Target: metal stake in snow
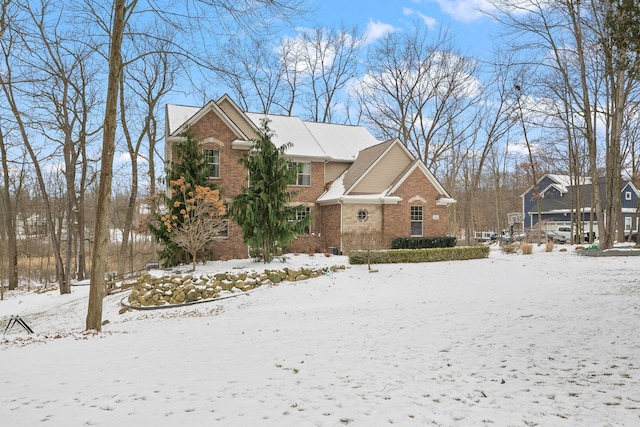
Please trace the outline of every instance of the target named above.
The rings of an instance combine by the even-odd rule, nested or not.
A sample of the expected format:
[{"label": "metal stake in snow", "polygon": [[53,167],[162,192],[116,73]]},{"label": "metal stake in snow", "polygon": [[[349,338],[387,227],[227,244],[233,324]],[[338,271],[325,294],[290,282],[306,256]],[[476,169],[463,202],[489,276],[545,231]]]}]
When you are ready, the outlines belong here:
[{"label": "metal stake in snow", "polygon": [[16,315],[11,317],[5,329],[4,334],[5,336],[8,331],[10,331],[16,323],[17,324],[21,326],[30,334],[34,333],[32,329],[30,327],[20,316]]}]

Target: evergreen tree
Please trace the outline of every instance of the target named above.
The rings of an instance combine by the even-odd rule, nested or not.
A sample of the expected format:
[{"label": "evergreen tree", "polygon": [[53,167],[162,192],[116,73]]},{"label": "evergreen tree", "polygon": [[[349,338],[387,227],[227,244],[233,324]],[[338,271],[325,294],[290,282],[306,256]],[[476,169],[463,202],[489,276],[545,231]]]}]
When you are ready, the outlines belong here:
[{"label": "evergreen tree", "polygon": [[[212,187],[208,182],[209,171],[203,154],[200,150],[198,142],[194,140],[194,134],[188,130],[181,135],[185,140],[174,146],[174,154],[173,161],[167,167],[167,181],[172,182],[183,178],[185,183],[189,183],[192,188],[199,186]],[[161,194],[160,197],[163,201],[167,211],[164,214],[160,212],[156,213],[154,224],[150,224],[149,228],[154,237],[163,246],[158,254],[165,267],[179,265],[190,261],[190,255],[171,238],[171,232],[163,218],[168,215],[176,221],[176,225],[180,225],[184,219],[180,212],[181,208],[180,193],[172,190],[172,195]]]},{"label": "evergreen tree", "polygon": [[311,218],[307,216],[301,219],[297,219],[297,209],[289,205],[296,192],[288,191],[287,186],[295,182],[298,172],[293,163],[285,157],[285,151],[291,144],[286,144],[278,148],[271,141],[272,133],[268,125],[268,120],[263,120],[259,139],[255,140],[253,148],[239,160],[249,172],[249,187],[243,189],[231,205],[229,215],[241,226],[244,241],[250,248],[255,257],[269,263],[280,249],[292,241],[296,235],[303,233]]}]

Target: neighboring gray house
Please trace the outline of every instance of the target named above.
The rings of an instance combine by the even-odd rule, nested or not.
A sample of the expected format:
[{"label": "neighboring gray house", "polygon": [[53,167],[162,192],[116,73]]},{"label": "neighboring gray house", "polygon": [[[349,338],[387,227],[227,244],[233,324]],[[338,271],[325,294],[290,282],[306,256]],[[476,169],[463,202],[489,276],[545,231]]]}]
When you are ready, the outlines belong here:
[{"label": "neighboring gray house", "polygon": [[[536,186],[540,195],[540,208],[542,221],[554,222],[571,221],[571,213],[578,199],[581,212],[583,216],[583,222],[589,222],[591,218],[592,194],[592,179],[587,177],[581,177],[579,183],[573,183],[568,175],[545,174],[537,182]],[[625,233],[631,231],[638,231],[639,223],[639,210],[640,192],[631,181],[623,181],[621,190],[622,218]],[[528,188],[526,192],[521,195],[522,201],[523,223],[525,229],[530,228],[538,223],[538,211],[534,194],[534,186]],[[602,205],[604,206],[606,193],[604,178],[600,178],[599,182]],[[594,222],[599,219],[594,211]]]}]

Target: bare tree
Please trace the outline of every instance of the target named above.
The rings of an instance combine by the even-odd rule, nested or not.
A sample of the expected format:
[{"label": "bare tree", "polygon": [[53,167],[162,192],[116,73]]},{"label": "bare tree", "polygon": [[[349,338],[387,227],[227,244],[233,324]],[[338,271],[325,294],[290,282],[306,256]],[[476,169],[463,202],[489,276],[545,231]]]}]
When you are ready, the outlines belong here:
[{"label": "bare tree", "polygon": [[477,113],[474,117],[470,131],[469,144],[464,150],[457,150],[464,154],[464,177],[462,181],[465,187],[464,216],[466,242],[470,245],[473,232],[478,230],[475,219],[476,203],[476,197],[488,162],[494,166],[492,176],[495,205],[495,223],[497,231],[501,230],[502,219],[506,216],[502,209],[502,192],[500,186],[501,175],[496,147],[500,144],[508,145],[507,137],[517,122],[513,120],[516,115],[517,102],[513,98],[514,88],[512,82],[513,77],[510,71],[510,67],[498,62],[492,67],[492,78],[483,89],[482,95],[483,101],[476,106]]},{"label": "bare tree", "polygon": [[231,89],[235,99],[244,111],[253,111],[263,113],[276,113],[280,111],[274,111],[274,107],[282,104],[284,95],[283,65],[276,49],[271,43],[260,40],[247,40],[233,38],[223,49],[220,54],[218,63],[221,70],[217,74],[218,80]]},{"label": "bare tree", "polygon": [[268,43],[262,40],[231,39],[218,57],[218,80],[230,87],[241,108],[247,111],[257,111],[265,113],[282,113],[293,116],[295,104],[302,104],[303,115],[310,120],[318,122],[329,122],[335,119],[344,89],[348,81],[356,75],[359,62],[358,58],[365,39],[356,27],[349,29],[342,25],[339,29],[317,27],[313,29],[303,29],[294,38],[286,37],[276,43]]},{"label": "bare tree", "polygon": [[198,253],[219,236],[220,232],[228,225],[224,217],[226,212],[224,204],[220,197],[219,190],[197,185],[193,189],[190,183],[186,182],[183,176],[170,183],[172,190],[177,197],[175,202],[179,204],[182,220],[178,221],[169,213],[161,217],[171,234],[171,239],[179,246],[186,250],[191,256],[194,271],[196,270],[197,258]]},{"label": "bare tree", "polygon": [[[12,196],[12,183],[10,167],[10,161],[4,135],[4,132],[0,126],[0,153],[3,177],[3,182],[1,190],[2,194],[2,213],[3,221],[1,235],[6,237],[7,247],[6,256],[8,268],[6,270],[9,290],[17,289],[18,283],[18,257],[16,231],[16,218],[17,210],[16,206],[17,202]],[[3,274],[4,272],[4,257],[2,261]],[[4,276],[2,282],[1,287],[4,283]],[[16,191],[14,195],[19,194]]]},{"label": "bare tree", "polygon": [[39,188],[42,195],[46,218],[49,225],[49,235],[52,245],[56,263],[57,279],[61,293],[66,293],[70,291],[66,278],[65,265],[63,260],[59,237],[55,232],[55,223],[52,211],[52,204],[48,193],[47,186],[40,156],[40,150],[44,148],[36,146],[30,135],[28,125],[30,118],[24,113],[29,109],[23,103],[22,93],[24,87],[35,83],[32,70],[24,65],[22,61],[25,57],[23,49],[28,50],[30,46],[22,46],[18,44],[23,34],[17,32],[17,28],[11,28],[0,40],[4,70],[0,78],[0,83],[6,104],[14,121],[17,136],[26,149],[34,170]]},{"label": "bare tree", "polygon": [[[154,163],[155,157],[154,149],[157,136],[157,123],[156,118],[160,112],[160,101],[171,90],[176,66],[172,61],[172,57],[163,52],[165,49],[160,46],[148,50],[157,50],[159,54],[146,56],[139,52],[135,56],[138,60],[126,66],[120,86],[120,121],[126,144],[131,167],[130,188],[129,196],[122,228],[122,238],[117,266],[117,273],[120,277],[124,272],[130,244],[129,240],[133,228],[136,211],[138,205],[139,181],[139,159],[144,157],[142,151],[143,143],[148,144],[149,150],[146,160],[150,163]],[[155,181],[155,170],[153,164],[149,168]],[[135,104],[139,110],[137,115],[132,114]],[[167,37],[161,40],[160,44],[171,38]],[[136,136],[132,135],[132,128],[137,132]],[[155,189],[155,183],[151,181],[151,188]],[[128,92],[134,96],[126,96]],[[134,122],[133,128],[129,122]]]},{"label": "bare tree", "polygon": [[309,81],[307,94],[304,98],[305,107],[308,111],[307,116],[310,120],[317,122],[331,122],[336,111],[339,92],[356,74],[359,62],[358,58],[365,39],[356,26],[348,30],[343,24],[338,30],[334,28],[327,29],[319,28],[309,31],[303,31],[299,38],[300,48],[302,52],[302,69]]},{"label": "bare tree", "polygon": [[110,28],[109,72],[108,73],[106,103],[103,130],[102,157],[98,195],[96,221],[90,280],[90,290],[86,326],[87,330],[101,330],[102,322],[102,302],[106,291],[105,274],[107,259],[107,247],[109,238],[108,221],[108,216],[110,208],[113,162],[115,147],[117,103],[123,63],[121,50],[124,31],[128,20],[138,1],[134,0],[130,4],[125,4],[125,0],[114,0],[114,6],[112,24]]},{"label": "bare tree", "polygon": [[[98,108],[97,86],[93,83],[99,73],[92,62],[93,51],[75,40],[66,39],[64,34],[60,34],[58,26],[52,24],[49,18],[49,4],[43,3],[37,7],[27,9],[34,28],[34,43],[36,47],[29,63],[34,69],[38,69],[42,80],[50,83],[36,87],[31,95],[35,101],[39,114],[39,120],[34,121],[33,126],[53,142],[58,144],[62,149],[63,165],[62,170],[66,185],[66,195],[65,232],[66,236],[64,269],[65,292],[70,292],[70,282],[74,269],[72,262],[76,262],[75,271],[79,279],[85,278],[85,206],[83,198],[89,181],[89,171],[91,163],[87,156],[87,147],[100,129],[99,125],[93,121],[92,110]],[[63,12],[55,11],[59,19]],[[77,253],[74,260],[74,249]]]},{"label": "bare tree", "polygon": [[298,100],[301,96],[303,80],[304,80],[302,63],[304,53],[295,39],[285,38],[278,49],[278,54],[282,64],[283,82],[283,99],[278,106],[289,116],[294,115],[294,108]]},{"label": "bare tree", "polygon": [[[92,8],[99,6],[98,2],[86,5],[93,12],[92,16],[108,37],[109,52],[107,56],[108,69],[106,98],[103,129],[102,158],[97,204],[94,248],[92,256],[91,284],[86,325],[87,330],[100,330],[102,321],[102,302],[105,292],[105,271],[107,260],[107,246],[109,237],[108,222],[113,174],[112,170],[115,147],[119,86],[122,80],[123,64],[123,41],[126,30],[134,13],[144,11],[136,11],[138,0],[114,0],[112,9],[106,14],[109,18],[104,18]],[[253,25],[268,16],[265,11],[284,16],[297,13],[301,9],[299,0],[195,0],[194,4],[200,13],[186,16],[189,25],[185,24],[185,28],[220,28],[228,34],[239,30],[256,34]],[[170,25],[176,30],[181,28],[177,18],[185,18],[184,9],[181,5],[178,13],[172,14],[167,10],[157,10],[145,11],[151,20],[157,21],[155,25]],[[205,60],[191,53],[190,49],[171,43],[184,59],[197,61],[198,65],[208,65]],[[219,27],[210,27],[211,21],[215,20]],[[207,53],[205,48],[200,50]]]},{"label": "bare tree", "polygon": [[438,163],[454,145],[457,136],[455,124],[474,103],[478,94],[478,83],[475,78],[476,61],[457,54],[452,41],[445,31],[432,34],[422,27],[417,27],[412,34],[396,33],[388,34],[381,42],[370,49],[367,55],[369,70],[355,86],[354,90],[364,120],[372,126],[377,136],[383,139],[398,138],[432,170],[437,171]]},{"label": "bare tree", "polygon": [[[567,133],[572,144],[571,151],[579,147],[575,142],[585,139],[588,152],[588,168],[593,190],[593,209],[598,217],[600,246],[603,250],[612,246],[617,222],[620,217],[620,177],[621,173],[620,140],[624,116],[627,112],[628,96],[637,81],[634,75],[636,68],[628,56],[633,50],[626,49],[630,35],[638,34],[628,24],[636,21],[627,18],[624,1],[605,2],[570,0],[552,2],[537,0],[529,0],[516,2],[509,0],[494,0],[499,12],[495,15],[515,37],[511,41],[511,46],[521,52],[521,62],[540,64],[537,71],[529,75],[527,80],[542,87],[544,81],[551,81],[553,85],[559,85],[551,93],[560,94],[559,101],[567,104],[563,118],[573,129]],[[598,183],[603,165],[606,172],[606,205],[603,206]],[[598,123],[604,123],[604,133],[597,129]],[[605,157],[604,162],[599,158],[604,151]],[[637,55],[632,54],[634,61]]]},{"label": "bare tree", "polygon": [[368,268],[369,271],[375,271],[371,269],[372,251],[383,249],[385,246],[385,241],[383,233],[379,230],[362,230],[348,233],[343,233],[341,238],[347,252],[356,251],[362,251],[366,252]]}]

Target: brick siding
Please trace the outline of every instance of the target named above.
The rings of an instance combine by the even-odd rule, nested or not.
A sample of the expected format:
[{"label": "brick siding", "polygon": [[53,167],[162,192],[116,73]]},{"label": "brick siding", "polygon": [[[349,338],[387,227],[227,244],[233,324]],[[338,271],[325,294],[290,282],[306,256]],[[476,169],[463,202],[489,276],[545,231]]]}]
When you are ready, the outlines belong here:
[{"label": "brick siding", "polygon": [[[341,250],[341,226],[346,230],[363,230],[382,233],[386,247],[390,247],[393,239],[397,237],[407,237],[411,236],[410,205],[423,205],[423,236],[444,236],[447,232],[447,206],[436,206],[436,200],[439,195],[434,187],[419,170],[415,170],[404,182],[395,195],[401,197],[402,201],[396,205],[352,204],[321,206],[314,204],[318,197],[323,193],[325,184],[324,162],[311,162],[311,186],[289,186],[290,191],[298,191],[294,203],[309,206],[313,217],[309,235],[299,237],[287,249],[293,252],[303,253],[328,252],[330,247],[335,247]],[[230,202],[247,184],[248,173],[238,161],[246,151],[232,149],[232,143],[237,137],[215,113],[210,112],[191,127],[197,140],[204,141],[202,149],[220,149],[220,177],[212,180],[219,188],[225,201]],[[228,236],[217,239],[213,244],[214,258],[220,259],[247,258],[249,249],[242,241],[242,234],[239,226],[230,220]],[[358,221],[357,214],[360,209],[365,209],[369,215],[365,222]]]}]

